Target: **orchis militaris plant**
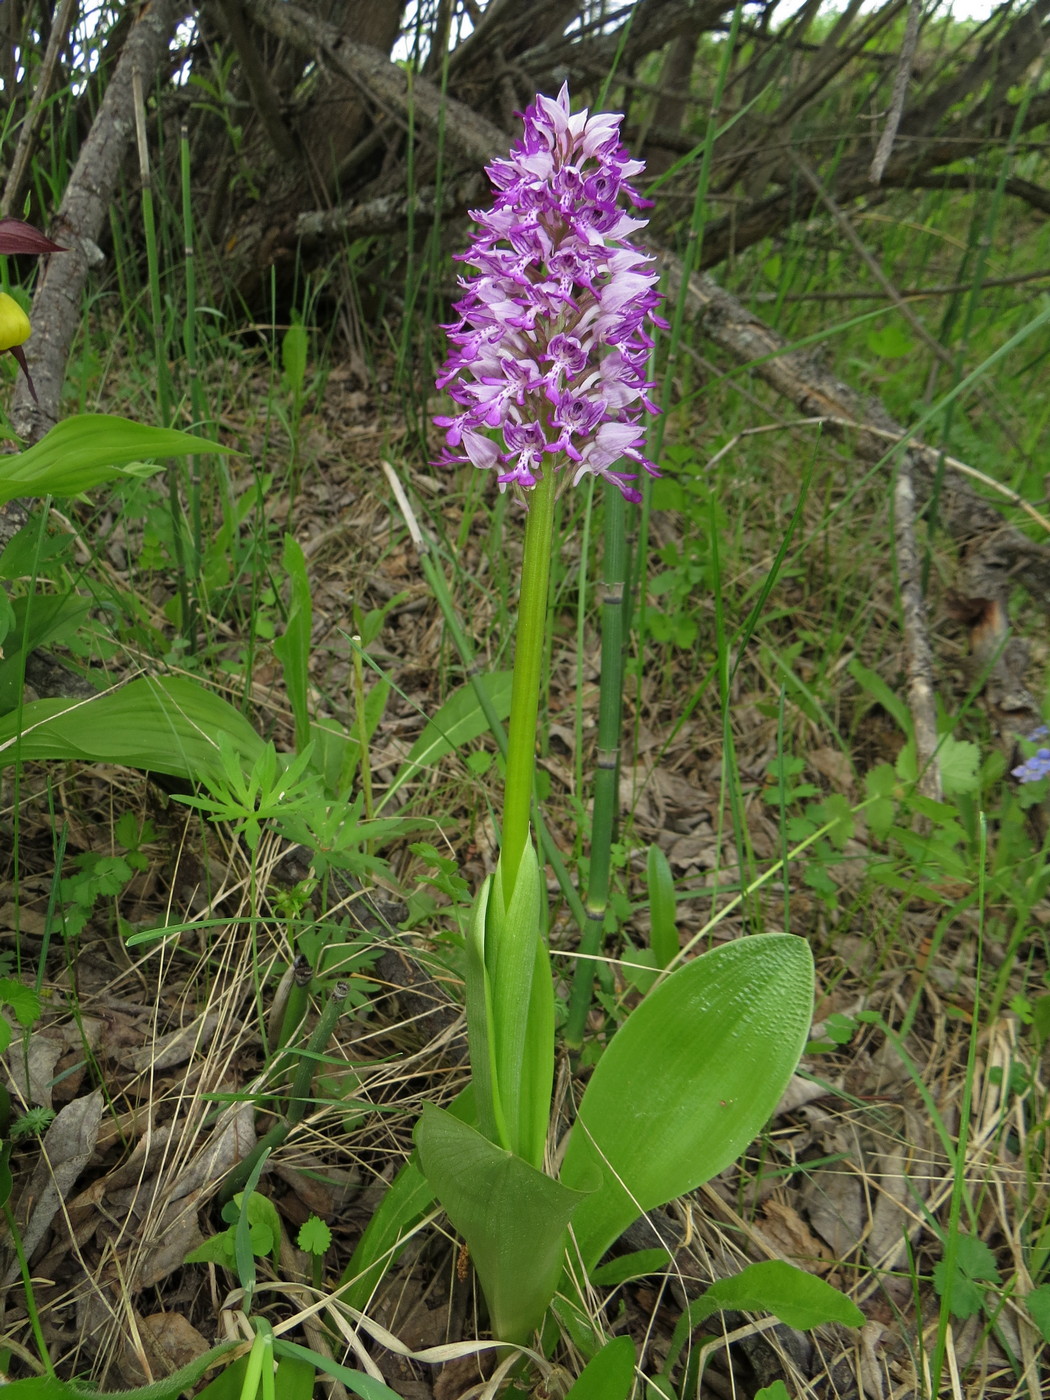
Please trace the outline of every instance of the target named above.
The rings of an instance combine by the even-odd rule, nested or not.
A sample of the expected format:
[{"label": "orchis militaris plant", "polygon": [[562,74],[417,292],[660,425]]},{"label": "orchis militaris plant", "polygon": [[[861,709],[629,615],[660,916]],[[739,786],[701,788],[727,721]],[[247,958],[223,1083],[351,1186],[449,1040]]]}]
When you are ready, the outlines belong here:
[{"label": "orchis militaris plant", "polygon": [[619,143],[619,114],[570,114],[567,87],[554,100],[540,95],[524,115],[524,135],[506,158],[487,168],[496,193],[493,209],[473,214],[480,230],[460,260],[476,271],[461,281],[465,294],[455,307],[459,320],[446,328],[453,350],[438,380],[462,411],[434,419],[446,432],[445,460],[497,471],[501,489],[512,487],[528,506],[515,656],[501,852],[492,892],[486,884],[476,910],[468,1020],[480,1119],[485,1134],[540,1167],[547,1135],[553,1059],[553,1006],[536,860],[529,829],[537,717],[545,641],[555,499],[560,489],[592,473],[613,481],[630,501],[640,501],[633,474],[617,469],[623,461],[657,472],[643,454],[643,415],[657,411],[647,395],[646,361],[653,342],[648,330],[659,300],[650,259],[628,239],[646,224],[623,207],[644,203],[629,181],[644,168]]},{"label": "orchis militaris plant", "polygon": [[[495,873],[482,885],[467,934],[466,1010],[473,1084],[446,1110],[425,1106],[415,1131],[417,1157],[403,1168],[369,1225],[344,1276],[345,1300],[362,1310],[388,1263],[435,1197],[468,1245],[497,1340],[521,1344],[540,1326],[557,1290],[573,1304],[603,1253],[640,1214],[688,1192],[727,1166],[759,1131],[795,1068],[809,1027],[813,987],[812,958],[804,941],[781,933],[740,938],[686,961],[672,958],[652,989],[612,1037],[591,1074],[566,1144],[550,1141],[555,1021],[543,882],[529,827],[556,496],[589,475],[600,476],[636,502],[638,473],[657,471],[644,455],[644,415],[653,412],[645,370],[658,301],[651,261],[628,240],[644,223],[625,209],[642,203],[631,182],[642,168],[619,144],[620,115],[571,113],[566,89],[555,99],[540,96],[524,115],[524,137],[488,170],[496,193],[492,210],[474,215],[480,228],[463,260],[470,268],[449,334],[453,349],[439,380],[459,411],[437,418],[446,438],[445,460],[489,470],[527,507],[513,678],[501,850]],[[625,1381],[602,1400],[624,1397],[633,1377],[629,1366]]]},{"label": "orchis militaris plant", "polygon": [[[0,292],[0,353],[10,353],[16,361],[25,377],[31,394],[36,401],[37,396],[22,347],[31,334],[29,318],[19,304],[7,292]],[[47,238],[30,224],[16,218],[0,218],[0,254],[62,252],[62,248]]]},{"label": "orchis militaris plant", "polygon": [[[524,115],[524,135],[508,156],[487,168],[496,193],[493,209],[473,214],[479,229],[461,261],[472,269],[448,332],[453,349],[439,379],[459,411],[434,419],[445,431],[444,460],[495,471],[501,490],[511,489],[527,508],[514,665],[501,850],[495,873],[480,889],[467,938],[466,1008],[473,1094],[449,1113],[426,1107],[416,1131],[420,1168],[409,1168],[354,1259],[364,1280],[400,1225],[432,1192],[469,1245],[497,1338],[521,1343],[539,1325],[566,1268],[567,1226],[573,1220],[575,1257],[586,1271],[637,1214],[700,1183],[734,1157],[767,1115],[800,1053],[811,1006],[811,958],[798,939],[754,939],[681,967],[628,1019],[593,1074],[558,1180],[546,1174],[554,1059],[554,994],[545,934],[543,884],[529,826],[556,497],[591,474],[615,484],[629,503],[639,501],[638,470],[658,474],[644,454],[644,416],[655,412],[645,375],[659,299],[651,260],[629,240],[646,222],[626,210],[644,204],[630,181],[644,168],[620,144],[618,114],[571,113],[564,86],[556,99],[540,96]],[[763,999],[776,982],[787,1007],[770,1049]],[[735,1058],[712,1068],[712,1044],[732,1035]],[[717,1131],[707,1116],[718,1102]]]}]

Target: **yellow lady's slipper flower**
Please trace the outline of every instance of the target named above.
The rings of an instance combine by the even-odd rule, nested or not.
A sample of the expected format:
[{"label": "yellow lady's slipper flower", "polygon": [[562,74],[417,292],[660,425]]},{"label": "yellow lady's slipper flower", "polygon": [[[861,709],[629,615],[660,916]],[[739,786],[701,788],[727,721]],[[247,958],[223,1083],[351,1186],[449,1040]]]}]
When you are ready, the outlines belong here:
[{"label": "yellow lady's slipper flower", "polygon": [[30,321],[22,307],[7,293],[0,292],[0,352],[10,351],[24,343],[31,333]]}]

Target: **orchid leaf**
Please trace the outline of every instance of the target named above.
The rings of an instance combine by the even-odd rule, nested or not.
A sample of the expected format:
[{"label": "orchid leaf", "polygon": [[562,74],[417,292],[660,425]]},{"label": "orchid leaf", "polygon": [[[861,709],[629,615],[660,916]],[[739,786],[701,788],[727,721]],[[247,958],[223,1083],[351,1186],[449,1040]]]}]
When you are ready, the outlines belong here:
[{"label": "orchid leaf", "polygon": [[813,994],[813,959],[805,940],[784,933],[743,937],[700,956],[673,973],[641,1002],[612,1040],[587,1084],[559,1179],[570,1188],[586,1188],[600,1172],[603,1184],[582,1203],[573,1220],[575,1242],[586,1268],[591,1269],[611,1243],[641,1214],[696,1188],[730,1164],[765,1125],[797,1064],[810,1026]]},{"label": "orchid leaf", "polygon": [[585,1197],[534,1168],[522,1158],[491,1143],[480,1132],[433,1105],[425,1105],[414,1134],[422,1168],[454,1227],[466,1240],[489,1308],[493,1333],[500,1340],[522,1343],[541,1322],[563,1271],[567,1221]]},{"label": "orchid leaf", "polygon": [[[420,1169],[416,1159],[410,1159],[401,1167],[370,1219],[341,1278],[340,1295],[350,1307],[365,1311],[375,1288],[404,1246],[416,1224],[434,1203],[435,1190]],[[466,1122],[475,1120],[475,1085],[469,1084],[448,1106],[448,1112]]]},{"label": "orchid leaf", "polygon": [[824,1280],[781,1260],[766,1260],[747,1266],[737,1274],[715,1281],[683,1313],[675,1328],[664,1371],[670,1372],[691,1331],[715,1313],[730,1310],[772,1315],[791,1328],[804,1331],[833,1322],[852,1327],[864,1326],[865,1316],[851,1300]]},{"label": "orchid leaf", "polygon": [[164,1379],[129,1390],[102,1392],[85,1383],[65,1381],[53,1376],[41,1376],[9,1382],[4,1386],[5,1400],[9,1397],[13,1400],[177,1400],[182,1393],[196,1384],[207,1370],[215,1365],[241,1344],[236,1341],[224,1341],[195,1358],[190,1362]]}]

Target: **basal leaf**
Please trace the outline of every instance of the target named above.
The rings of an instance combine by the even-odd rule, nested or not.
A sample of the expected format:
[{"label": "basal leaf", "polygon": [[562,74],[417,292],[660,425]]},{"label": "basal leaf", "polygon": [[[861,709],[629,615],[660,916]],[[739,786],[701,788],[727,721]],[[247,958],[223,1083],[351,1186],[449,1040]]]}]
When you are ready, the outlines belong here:
[{"label": "basal leaf", "polygon": [[570,1217],[584,1196],[532,1167],[521,1158],[493,1144],[473,1128],[430,1104],[424,1108],[415,1133],[421,1167],[454,1227],[466,1239],[490,1312],[494,1335],[503,1341],[524,1341],[541,1322],[563,1271],[566,1229]]},{"label": "basal leaf", "polygon": [[596,1067],[582,1100],[560,1174],[563,1184],[585,1190],[599,1173],[603,1184],[581,1204],[573,1219],[574,1235],[586,1268],[593,1267],[605,1250],[640,1214],[693,1189],[729,1165],[764,1126],[797,1064],[812,1020],[813,960],[806,941],[784,933],[743,937],[713,950],[680,968],[646,997],[615,1036]]},{"label": "basal leaf", "polygon": [[635,1347],[629,1336],[620,1336],[610,1340],[587,1365],[566,1395],[564,1400],[626,1400],[633,1384],[635,1361]]}]

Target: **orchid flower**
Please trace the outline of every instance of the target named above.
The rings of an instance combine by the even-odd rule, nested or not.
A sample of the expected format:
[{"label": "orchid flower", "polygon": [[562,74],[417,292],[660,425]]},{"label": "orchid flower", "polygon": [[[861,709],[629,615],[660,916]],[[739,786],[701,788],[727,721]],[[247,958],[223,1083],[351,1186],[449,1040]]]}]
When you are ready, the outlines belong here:
[{"label": "orchid flower", "polygon": [[[37,396],[22,347],[32,333],[29,318],[17,301],[7,293],[0,291],[0,353],[10,353],[17,362],[26,379],[32,397],[36,402]],[[0,254],[34,253],[38,254],[65,251],[53,242],[31,225],[19,219],[6,217],[0,219]]]},{"label": "orchid flower", "polygon": [[644,453],[643,414],[655,413],[644,371],[652,342],[648,326],[665,324],[656,313],[659,299],[651,260],[628,240],[647,222],[625,210],[646,205],[630,182],[644,167],[619,143],[620,114],[570,113],[567,85],[555,99],[539,95],[524,114],[524,134],[506,157],[486,168],[496,192],[492,210],[471,212],[479,230],[460,260],[477,271],[459,281],[466,294],[454,306],[459,319],[445,328],[453,348],[438,380],[462,412],[434,418],[445,431],[445,462],[469,461],[481,469],[497,468],[500,486],[530,492],[546,472],[563,473],[557,486],[597,474],[615,483],[629,501],[640,501],[635,472],[621,470],[621,461],[659,475]]}]

